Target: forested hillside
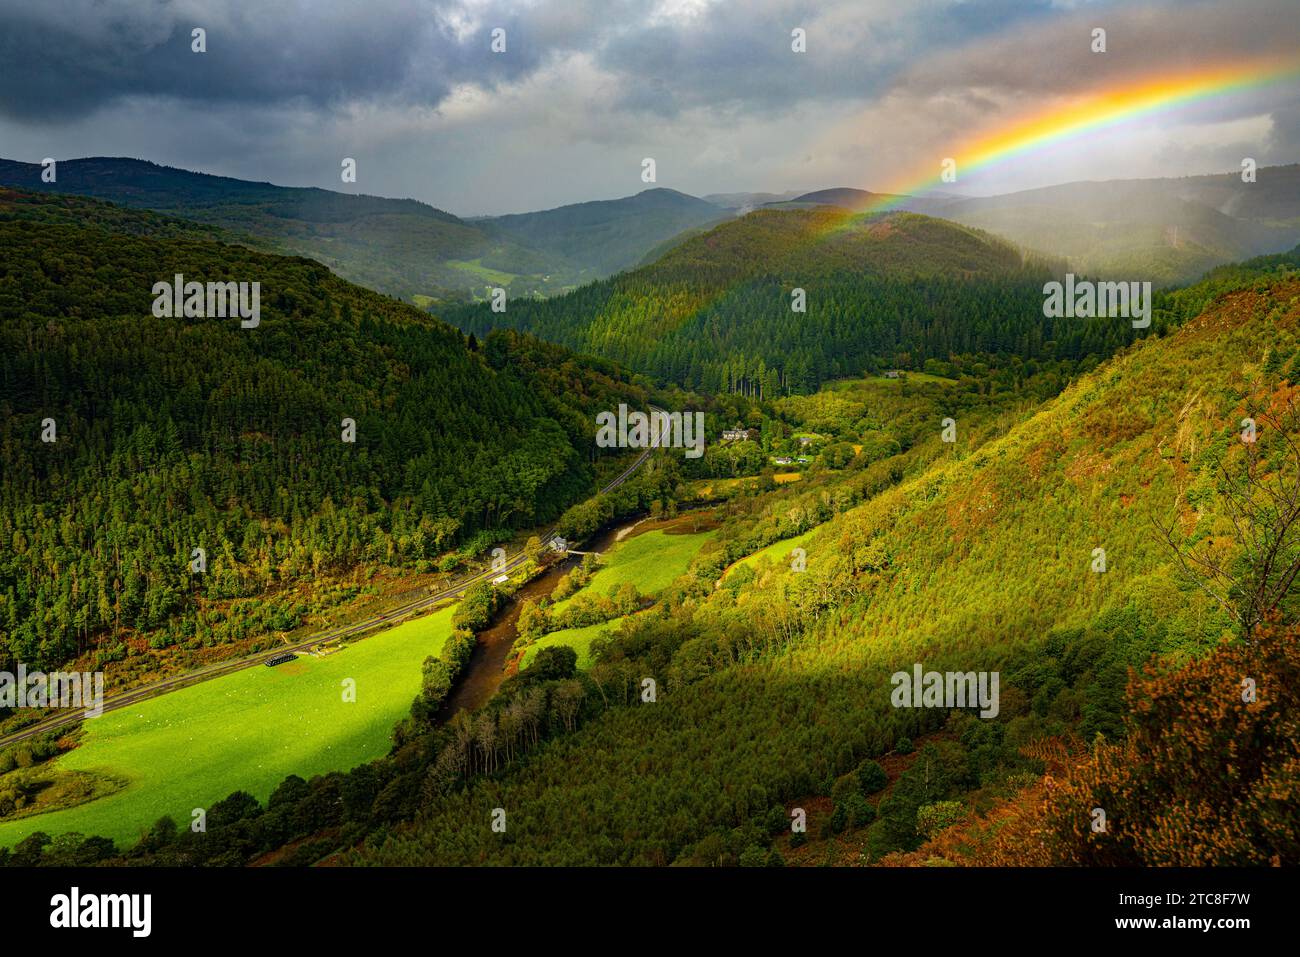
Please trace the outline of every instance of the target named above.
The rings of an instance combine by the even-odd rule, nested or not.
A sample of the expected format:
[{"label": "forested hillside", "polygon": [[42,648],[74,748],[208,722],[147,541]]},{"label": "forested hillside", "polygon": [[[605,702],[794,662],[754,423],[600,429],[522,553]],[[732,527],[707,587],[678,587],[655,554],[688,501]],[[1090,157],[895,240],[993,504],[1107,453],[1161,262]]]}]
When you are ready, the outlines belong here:
[{"label": "forested hillside", "polygon": [[[546,301],[511,301],[503,313],[479,306],[444,313],[451,323],[479,334],[502,326],[529,332],[702,392],[737,392],[758,397],[811,391],[826,380],[897,366],[920,369],[926,360],[971,355],[992,362],[1010,358],[1073,364],[1105,357],[1137,335],[1124,320],[1044,320],[1042,283],[1050,277],[1050,263],[1025,260],[1015,248],[990,234],[907,212],[874,218],[821,207],[813,210],[760,210],[683,242],[654,264]],[[806,296],[806,311],[795,311],[796,289]]]},{"label": "forested hillside", "polygon": [[[546,523],[594,490],[590,423],[596,410],[645,399],[607,366],[584,365],[557,347],[509,335],[477,341],[409,306],[349,284],[311,260],[279,257],[206,240],[203,228],[86,199],[39,196],[0,189],[0,607],[0,666],[50,667],[97,646],[101,663],[122,656],[125,635],[145,636],[157,648],[180,642],[191,648],[291,628],[311,610],[311,598],[292,587],[359,563],[421,567],[477,535]],[[152,285],[181,273],[187,280],[261,283],[261,320],[257,328],[241,328],[239,318],[154,318]],[[194,548],[206,549],[206,573],[189,573]],[[355,421],[355,442],[344,442],[345,418]]]}]

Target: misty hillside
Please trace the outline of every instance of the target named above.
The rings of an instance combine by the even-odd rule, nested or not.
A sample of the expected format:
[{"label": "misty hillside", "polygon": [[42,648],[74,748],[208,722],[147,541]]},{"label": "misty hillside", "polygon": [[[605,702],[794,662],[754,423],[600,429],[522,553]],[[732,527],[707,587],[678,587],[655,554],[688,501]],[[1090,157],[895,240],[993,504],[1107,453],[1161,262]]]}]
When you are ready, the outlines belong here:
[{"label": "misty hillside", "polygon": [[1072,183],[984,199],[959,201],[942,207],[941,216],[994,231],[1026,247],[1069,258],[1075,270],[1109,278],[1147,278],[1162,284],[1189,282],[1211,267],[1256,255],[1285,251],[1300,241],[1300,166],[1261,168],[1256,183],[1243,183],[1240,174],[1169,179]]},{"label": "misty hillside", "polygon": [[[1029,250],[1067,259],[1074,271],[1114,279],[1148,279],[1160,285],[1189,283],[1214,266],[1259,255],[1287,250],[1300,241],[1300,165],[1259,169],[1256,183],[1243,183],[1239,173],[1181,178],[1070,183],[989,197],[959,199],[940,195],[902,199],[897,207],[924,212],[996,233]],[[861,211],[880,195],[851,188],[832,188],[804,194],[787,205],[814,203]]]},{"label": "misty hillside", "polygon": [[729,211],[705,201],[674,190],[656,187],[622,199],[578,203],[544,211],[501,216],[482,221],[493,234],[508,237],[532,248],[543,249],[563,257],[596,279],[637,265],[651,248],[691,228],[724,220],[731,215]]}]

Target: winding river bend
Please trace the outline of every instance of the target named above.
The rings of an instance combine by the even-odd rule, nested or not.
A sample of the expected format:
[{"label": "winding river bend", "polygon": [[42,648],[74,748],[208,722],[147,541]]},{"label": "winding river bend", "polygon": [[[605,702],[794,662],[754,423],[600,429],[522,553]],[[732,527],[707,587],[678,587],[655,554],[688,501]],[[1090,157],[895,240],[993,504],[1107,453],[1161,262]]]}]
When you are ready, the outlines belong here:
[{"label": "winding river bend", "polygon": [[[539,599],[550,594],[556,587],[561,577],[580,563],[582,556],[572,554],[550,565],[538,576],[520,588],[513,598],[500,610],[490,626],[479,633],[479,640],[465,667],[464,674],[448,697],[439,714],[439,720],[446,721],[462,710],[475,710],[490,699],[507,675],[505,669],[517,635],[517,621],[524,599]],[[618,538],[619,531],[635,522],[635,517],[597,532],[581,550],[604,553]]]},{"label": "winding river bend", "polygon": [[[581,561],[581,555],[571,555],[547,567],[545,571],[519,589],[515,596],[500,610],[490,626],[479,633],[479,640],[460,679],[439,712],[439,721],[447,720],[462,710],[476,710],[489,700],[507,676],[506,668],[517,636],[517,620],[525,598],[539,599],[550,594],[564,575]],[[694,515],[684,514],[672,519],[650,519],[645,516],[633,516],[608,526],[596,533],[582,547],[582,551],[603,553],[617,543],[652,530],[687,532],[697,530],[686,526],[698,526],[700,511],[694,511]]]}]

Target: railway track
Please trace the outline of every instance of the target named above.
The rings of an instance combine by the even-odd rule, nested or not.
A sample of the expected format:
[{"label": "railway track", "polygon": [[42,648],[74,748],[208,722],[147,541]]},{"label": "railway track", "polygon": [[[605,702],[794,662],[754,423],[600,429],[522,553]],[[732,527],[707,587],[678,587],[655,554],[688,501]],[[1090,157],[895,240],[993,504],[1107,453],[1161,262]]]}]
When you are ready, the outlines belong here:
[{"label": "railway track", "polygon": [[[177,690],[261,664],[275,655],[306,650],[319,643],[353,636],[404,620],[422,611],[459,596],[472,586],[517,568],[527,557],[521,552],[508,558],[504,567],[478,573],[434,594],[422,597],[362,621],[326,630],[294,644],[281,646],[249,656],[216,664],[105,697],[102,711],[116,710]],[[84,719],[84,711],[79,709],[54,715],[0,738],[0,748],[47,732],[78,723]],[[623,485],[646,461],[653,449],[647,447],[626,470],[600,490],[600,495]],[[543,540],[543,545],[552,545],[558,536],[553,528]]]}]

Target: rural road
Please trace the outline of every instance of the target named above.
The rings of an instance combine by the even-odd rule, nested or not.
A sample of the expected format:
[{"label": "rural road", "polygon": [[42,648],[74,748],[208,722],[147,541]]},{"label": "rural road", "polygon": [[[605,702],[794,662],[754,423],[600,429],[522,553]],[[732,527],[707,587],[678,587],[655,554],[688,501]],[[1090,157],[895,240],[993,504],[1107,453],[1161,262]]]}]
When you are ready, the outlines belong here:
[{"label": "rural road", "polygon": [[[521,552],[508,559],[503,569],[490,570],[469,577],[446,589],[415,600],[365,620],[314,634],[309,638],[291,645],[284,645],[246,657],[223,662],[104,697],[103,708],[105,712],[128,706],[175,690],[236,672],[262,663],[270,657],[288,652],[304,651],[319,643],[365,632],[380,626],[393,624],[418,612],[460,595],[472,585],[498,576],[519,566],[527,556]],[[0,748],[49,731],[82,721],[84,716],[82,708],[56,714],[32,725],[0,738]],[[608,492],[624,484],[648,458],[654,448],[646,448],[629,467],[599,492]],[[549,546],[558,536],[553,529],[542,541]]]}]

